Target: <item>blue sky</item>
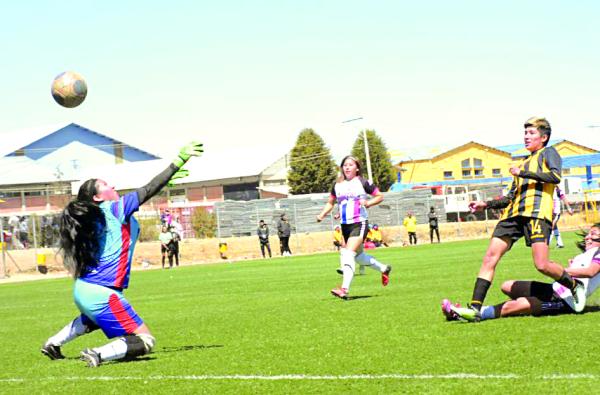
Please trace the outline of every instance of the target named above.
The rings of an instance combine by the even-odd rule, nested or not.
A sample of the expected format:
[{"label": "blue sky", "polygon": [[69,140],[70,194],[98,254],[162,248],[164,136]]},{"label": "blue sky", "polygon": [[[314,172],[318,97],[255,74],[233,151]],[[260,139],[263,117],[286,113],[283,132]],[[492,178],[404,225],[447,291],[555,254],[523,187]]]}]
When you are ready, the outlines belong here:
[{"label": "blue sky", "polygon": [[[566,138],[600,149],[600,130],[587,127],[600,124],[600,28],[600,2],[586,1],[374,1],[331,0],[277,1],[157,1],[78,1],[4,2],[0,7],[0,41],[2,81],[0,132],[71,121],[167,156],[190,139],[204,140],[207,149],[223,151],[232,146],[260,150],[290,148],[301,128],[313,127],[339,157],[349,151],[360,127],[375,128],[390,148],[410,152],[411,148],[441,144],[459,145],[472,140],[495,146],[521,142],[523,120],[532,115],[545,115],[553,125],[553,138]],[[49,90],[52,79],[63,70],[74,70],[85,76],[90,93],[79,108],[65,110],[53,102]],[[365,120],[344,125],[341,121],[361,116]]]}]

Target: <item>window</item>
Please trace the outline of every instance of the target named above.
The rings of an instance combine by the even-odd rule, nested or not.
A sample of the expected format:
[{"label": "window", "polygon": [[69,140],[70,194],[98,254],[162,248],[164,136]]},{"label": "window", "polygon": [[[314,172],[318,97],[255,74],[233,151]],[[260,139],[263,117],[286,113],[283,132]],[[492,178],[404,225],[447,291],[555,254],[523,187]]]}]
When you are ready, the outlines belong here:
[{"label": "window", "polygon": [[476,169],[482,169],[483,167],[482,161],[481,159],[473,158],[473,167]]},{"label": "window", "polygon": [[455,194],[463,194],[467,192],[466,187],[462,186],[457,186],[455,189]]},{"label": "window", "polygon": [[470,169],[471,167],[470,163],[470,159],[466,159],[461,161],[461,165],[462,169]]},{"label": "window", "polygon": [[492,169],[492,175],[496,177],[500,177],[502,176],[501,174],[501,170],[498,168],[494,168],[496,169]]},{"label": "window", "polygon": [[482,177],[484,176],[483,171],[482,169],[477,169],[477,167],[474,171],[475,178],[476,177]]},{"label": "window", "polygon": [[467,177],[471,177],[471,170],[469,169],[467,170],[462,170],[462,177],[465,178]]},{"label": "window", "polygon": [[453,174],[452,171],[445,171],[443,173],[444,175],[444,179],[451,179],[453,178]]},{"label": "window", "polygon": [[565,175],[571,174],[570,173],[570,169],[568,168],[563,168],[562,170],[562,174]]}]

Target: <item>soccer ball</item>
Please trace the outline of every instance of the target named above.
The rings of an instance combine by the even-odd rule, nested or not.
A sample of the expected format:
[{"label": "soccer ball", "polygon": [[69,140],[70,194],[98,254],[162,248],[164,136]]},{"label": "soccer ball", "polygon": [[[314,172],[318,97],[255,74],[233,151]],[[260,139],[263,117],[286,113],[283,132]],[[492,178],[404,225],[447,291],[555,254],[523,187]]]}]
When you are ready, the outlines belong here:
[{"label": "soccer ball", "polygon": [[51,91],[54,100],[63,107],[72,108],[76,107],[82,103],[86,97],[87,93],[87,86],[85,81],[81,75],[75,72],[67,71],[58,75],[54,80],[52,84]]}]

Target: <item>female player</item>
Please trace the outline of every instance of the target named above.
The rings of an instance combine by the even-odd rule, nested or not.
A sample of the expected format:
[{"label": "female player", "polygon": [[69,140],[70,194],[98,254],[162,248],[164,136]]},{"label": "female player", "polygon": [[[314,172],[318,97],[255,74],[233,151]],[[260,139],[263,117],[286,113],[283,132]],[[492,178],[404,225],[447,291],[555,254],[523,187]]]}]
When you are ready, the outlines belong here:
[{"label": "female player", "polygon": [[[552,283],[545,283],[534,281],[523,281],[509,280],[502,285],[502,291],[512,300],[493,306],[482,306],[480,320],[499,318],[518,315],[530,315],[537,316],[568,313],[575,313],[575,307],[573,296],[570,290],[557,282]],[[568,273],[582,282],[587,296],[592,295],[600,285],[600,223],[596,223],[577,245],[584,252],[569,261],[569,267],[565,269]],[[442,303],[442,311],[448,320],[476,321],[476,317],[472,309],[464,308],[452,304],[445,299]]]},{"label": "female player", "polygon": [[76,199],[67,204],[61,216],[60,247],[65,265],[75,278],[74,289],[74,300],[81,314],[57,333],[46,341],[40,352],[52,359],[62,359],[61,346],[81,335],[100,328],[109,339],[118,338],[103,346],[82,351],[81,358],[90,367],[95,367],[106,361],[134,358],[149,353],[154,346],[155,340],[147,326],[124,297],[122,291],[128,287],[133,252],[139,233],[139,226],[133,215],[139,207],[162,189],[170,180],[187,176],[187,171],[180,168],[193,156],[201,156],[204,147],[199,143],[191,143],[183,148],[174,162],[145,186],[120,197],[116,191],[103,180],[91,178],[81,185]]},{"label": "female player", "polygon": [[[362,266],[368,266],[382,273],[382,286],[387,286],[392,267],[381,263],[371,256],[363,253],[363,244],[368,231],[367,213],[366,209],[383,201],[383,196],[379,189],[369,181],[364,179],[360,176],[361,166],[359,161],[351,156],[346,156],[341,163],[341,175],[333,187],[328,201],[322,211],[317,217],[318,222],[322,221],[332,210],[336,201],[339,207],[341,225],[343,237],[340,253],[340,263],[343,276],[342,286],[331,291],[332,295],[342,299],[347,299],[350,286],[355,273],[355,262]],[[367,201],[368,195],[372,195],[371,199]]]},{"label": "female player", "polygon": [[549,260],[548,243],[552,229],[552,214],[553,194],[555,187],[560,181],[562,160],[555,148],[547,146],[551,135],[550,123],[544,118],[534,117],[527,120],[524,125],[524,138],[525,148],[531,153],[520,166],[512,166],[509,171],[514,177],[510,192],[501,199],[484,202],[480,201],[471,202],[469,206],[473,212],[490,208],[505,208],[495,228],[474,286],[470,307],[478,314],[493,280],[498,262],[517,240],[524,237],[526,245],[531,247],[534,264],[537,270],[573,291],[576,303],[576,311],[581,311],[585,305],[585,293],[582,286],[561,266]]}]

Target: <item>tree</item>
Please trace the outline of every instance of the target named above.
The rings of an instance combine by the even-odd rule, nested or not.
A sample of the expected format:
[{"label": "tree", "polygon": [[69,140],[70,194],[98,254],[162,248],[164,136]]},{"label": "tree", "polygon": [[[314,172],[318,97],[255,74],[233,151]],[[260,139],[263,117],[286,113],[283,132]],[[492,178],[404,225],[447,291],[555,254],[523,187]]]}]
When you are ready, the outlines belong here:
[{"label": "tree", "polygon": [[[379,187],[383,191],[387,191],[396,180],[396,172],[391,162],[391,158],[383,141],[374,130],[366,130],[371,163],[373,179],[373,183]],[[361,131],[354,144],[352,150],[352,155],[358,159],[361,163],[362,167],[361,171],[364,178],[368,177],[365,151],[364,146],[364,133]]]},{"label": "tree", "polygon": [[195,233],[195,238],[210,238],[215,237],[217,228],[216,217],[215,213],[210,213],[201,207],[197,207],[194,211],[191,218],[192,222],[192,227]]},{"label": "tree", "polygon": [[290,169],[288,173],[288,182],[291,194],[298,194],[319,193],[328,192],[336,179],[337,171],[329,149],[319,135],[311,129],[305,129],[300,132],[295,145],[290,154]]}]

